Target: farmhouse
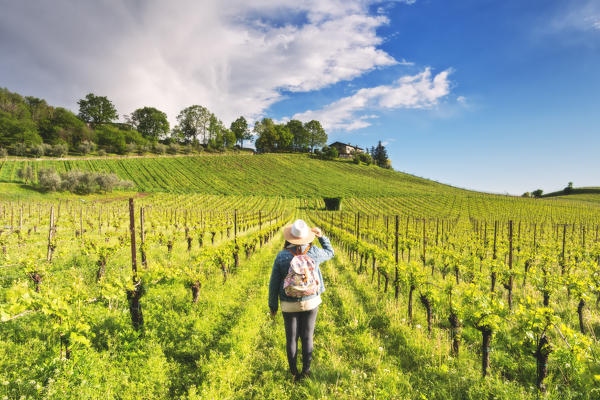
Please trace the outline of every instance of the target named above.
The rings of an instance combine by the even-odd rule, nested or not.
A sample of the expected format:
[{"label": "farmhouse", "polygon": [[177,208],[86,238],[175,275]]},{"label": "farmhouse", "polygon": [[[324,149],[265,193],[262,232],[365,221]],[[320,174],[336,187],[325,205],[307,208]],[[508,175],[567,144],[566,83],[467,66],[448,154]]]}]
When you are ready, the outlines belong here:
[{"label": "farmhouse", "polygon": [[340,158],[352,158],[353,154],[356,153],[364,153],[364,149],[360,148],[361,147],[350,145],[352,144],[347,144],[339,142],[335,142],[331,144],[330,143],[329,147],[333,147],[337,149]]}]

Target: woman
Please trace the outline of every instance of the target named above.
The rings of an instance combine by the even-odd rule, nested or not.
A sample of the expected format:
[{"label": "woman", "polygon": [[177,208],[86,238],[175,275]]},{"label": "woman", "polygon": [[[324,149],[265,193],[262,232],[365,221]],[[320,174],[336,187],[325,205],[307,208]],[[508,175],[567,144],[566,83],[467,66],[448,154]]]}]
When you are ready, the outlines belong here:
[{"label": "woman", "polygon": [[[310,376],[310,367],[313,349],[313,334],[318,308],[321,301],[320,295],[325,290],[319,264],[330,259],[335,255],[328,237],[323,236],[319,228],[309,228],[305,221],[298,219],[291,225],[286,226],[283,233],[285,240],[284,249],[278,253],[274,262],[269,287],[269,307],[273,318],[276,314],[278,309],[278,298],[279,298],[285,326],[287,355],[290,371],[294,378],[300,379]],[[314,263],[318,286],[315,294],[299,297],[292,297],[287,295],[284,289],[284,280],[288,274],[290,263],[294,256],[305,253]],[[303,365],[302,372],[298,374],[297,363],[297,344],[299,336],[302,343],[302,357]],[[316,235],[323,249],[311,245]]]}]

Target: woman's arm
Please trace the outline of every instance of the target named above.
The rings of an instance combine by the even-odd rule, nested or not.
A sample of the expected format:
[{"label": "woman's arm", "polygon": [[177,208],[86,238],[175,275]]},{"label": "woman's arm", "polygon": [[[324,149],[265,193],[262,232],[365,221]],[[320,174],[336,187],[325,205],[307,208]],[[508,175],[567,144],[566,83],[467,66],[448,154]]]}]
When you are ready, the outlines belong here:
[{"label": "woman's arm", "polygon": [[313,249],[314,254],[313,258],[315,262],[319,264],[333,258],[334,254],[334,251],[330,241],[327,237],[321,235],[318,239],[322,247],[322,248],[316,247],[318,246],[313,246],[314,250]]},{"label": "woman's arm", "polygon": [[281,282],[281,276],[279,267],[278,263],[278,259],[276,256],[272,270],[269,285],[269,296],[268,303],[272,314],[276,313],[278,309],[278,301],[279,289]]}]

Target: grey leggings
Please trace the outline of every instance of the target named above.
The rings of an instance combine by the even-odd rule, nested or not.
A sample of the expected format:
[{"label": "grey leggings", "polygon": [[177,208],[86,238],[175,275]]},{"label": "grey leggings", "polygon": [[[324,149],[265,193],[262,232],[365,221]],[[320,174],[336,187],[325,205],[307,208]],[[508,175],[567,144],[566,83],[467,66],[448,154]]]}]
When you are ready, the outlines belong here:
[{"label": "grey leggings", "polygon": [[297,312],[282,312],[283,316],[286,336],[286,348],[288,361],[291,373],[295,375],[298,373],[297,366],[297,343],[299,336],[302,343],[302,350],[303,372],[309,372],[312,358],[313,348],[313,334],[318,310],[318,306],[314,309],[309,311]]}]

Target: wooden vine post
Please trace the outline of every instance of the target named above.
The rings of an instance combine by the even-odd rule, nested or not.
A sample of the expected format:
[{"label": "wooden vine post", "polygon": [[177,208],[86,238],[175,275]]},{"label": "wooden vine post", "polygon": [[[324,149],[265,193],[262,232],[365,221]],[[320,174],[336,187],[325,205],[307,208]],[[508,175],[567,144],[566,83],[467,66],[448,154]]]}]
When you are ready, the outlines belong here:
[{"label": "wooden vine post", "polygon": [[145,215],[145,211],[144,207],[140,207],[140,241],[141,243],[140,248],[140,252],[142,265],[146,268],[147,268],[147,261],[145,249],[145,234],[144,229]]},{"label": "wooden vine post", "polygon": [[83,241],[83,207],[81,207],[80,210],[80,232],[82,243]]},{"label": "wooden vine post", "polygon": [[399,293],[399,274],[398,267],[399,239],[399,217],[397,214],[395,217],[395,276],[394,280],[395,292],[395,300],[398,301]]},{"label": "wooden vine post", "polygon": [[237,243],[237,209],[235,209],[234,212],[234,243]]},{"label": "wooden vine post", "polygon": [[138,279],[137,272],[136,250],[135,233],[135,214],[133,198],[129,198],[130,231],[131,241],[132,274],[132,277],[134,288],[133,290],[127,290],[127,297],[129,304],[129,308],[133,326],[137,330],[143,329],[143,316],[140,301],[143,291],[142,281]]},{"label": "wooden vine post", "polygon": [[[498,225],[498,221],[494,221],[494,233],[493,252],[492,259],[495,260],[497,259],[497,237]],[[496,271],[493,269],[491,272],[491,292],[495,292],[496,275]]]},{"label": "wooden vine post", "polygon": [[51,261],[54,249],[54,245],[52,241],[54,232],[54,206],[51,206],[50,215],[49,233],[48,238],[47,257],[47,261]]},{"label": "wooden vine post", "polygon": [[562,249],[561,258],[561,275],[564,275],[566,263],[565,254],[566,240],[566,236],[567,224],[564,224],[563,227]]},{"label": "wooden vine post", "polygon": [[513,222],[511,219],[509,222],[509,256],[508,260],[509,276],[509,280],[507,290],[508,288],[508,301],[509,309],[512,310],[512,302],[513,280],[512,268],[513,260]]},{"label": "wooden vine post", "polygon": [[[422,256],[423,268],[427,267],[426,266],[426,220],[427,219],[423,218],[423,232],[422,251]],[[432,269],[432,276],[434,272],[432,267]]]}]

